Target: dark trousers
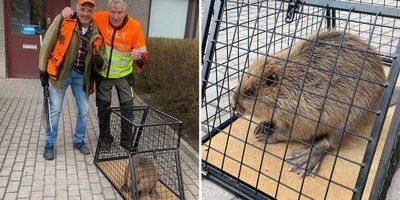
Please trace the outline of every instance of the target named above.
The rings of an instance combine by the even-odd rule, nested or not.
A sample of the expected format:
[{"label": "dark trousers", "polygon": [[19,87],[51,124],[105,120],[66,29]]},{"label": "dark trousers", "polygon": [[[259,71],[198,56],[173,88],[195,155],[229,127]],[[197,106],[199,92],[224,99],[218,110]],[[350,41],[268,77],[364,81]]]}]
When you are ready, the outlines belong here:
[{"label": "dark trousers", "polygon": [[97,81],[96,96],[96,104],[98,108],[98,114],[100,134],[101,140],[106,143],[110,143],[114,141],[114,136],[110,132],[110,118],[111,94],[111,89],[115,86],[118,96],[120,106],[121,122],[121,146],[126,147],[131,147],[133,142],[132,121],[133,123],[133,111],[131,107],[133,106],[133,92],[132,85],[129,80],[130,79],[123,78],[119,79],[101,79]]}]

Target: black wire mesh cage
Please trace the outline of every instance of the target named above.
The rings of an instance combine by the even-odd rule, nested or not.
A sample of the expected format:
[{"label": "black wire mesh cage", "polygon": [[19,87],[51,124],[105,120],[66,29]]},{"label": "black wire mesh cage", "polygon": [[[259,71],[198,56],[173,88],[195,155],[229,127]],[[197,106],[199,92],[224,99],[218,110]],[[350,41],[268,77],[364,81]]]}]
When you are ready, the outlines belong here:
[{"label": "black wire mesh cage", "polygon": [[384,199],[398,161],[398,133],[400,118],[397,103],[390,101],[396,86],[400,64],[399,60],[400,14],[398,1],[349,1],[317,0],[277,1],[245,0],[211,0],[203,26],[202,117],[202,168],[204,177],[211,179],[245,198],[254,199]]},{"label": "black wire mesh cage", "polygon": [[104,137],[100,136],[97,147],[95,157],[95,164],[109,180],[122,196],[126,199],[185,199],[181,171],[179,153],[179,149],[180,134],[182,122],[158,110],[148,106],[137,106],[133,107],[118,107],[110,109],[110,133],[113,139],[111,144],[108,149],[103,141]]}]

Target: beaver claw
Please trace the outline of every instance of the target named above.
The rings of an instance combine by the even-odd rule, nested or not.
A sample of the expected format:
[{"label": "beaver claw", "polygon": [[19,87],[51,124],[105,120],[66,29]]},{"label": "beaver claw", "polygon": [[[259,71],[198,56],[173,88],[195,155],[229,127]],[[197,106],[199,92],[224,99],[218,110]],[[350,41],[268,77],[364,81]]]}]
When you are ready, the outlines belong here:
[{"label": "beaver claw", "polygon": [[273,128],[273,124],[270,125],[268,122],[263,122],[259,124],[258,124],[253,133],[255,134],[257,140],[260,141],[266,142],[269,144],[273,144],[278,142],[274,136],[274,132],[272,130],[268,130]]},{"label": "beaver claw", "polygon": [[[289,170],[299,174],[300,177],[309,176],[313,176],[316,174],[320,164],[321,159],[322,159],[325,154],[323,151],[318,150],[314,148],[310,155],[311,147],[307,147],[307,148],[294,151],[292,154],[286,157],[286,160],[289,164]],[[308,161],[308,166],[306,165]]]},{"label": "beaver claw", "polygon": [[268,128],[268,123],[266,126],[263,122],[263,124],[258,124],[253,133],[254,133],[258,141],[266,141],[268,136],[266,133]]}]

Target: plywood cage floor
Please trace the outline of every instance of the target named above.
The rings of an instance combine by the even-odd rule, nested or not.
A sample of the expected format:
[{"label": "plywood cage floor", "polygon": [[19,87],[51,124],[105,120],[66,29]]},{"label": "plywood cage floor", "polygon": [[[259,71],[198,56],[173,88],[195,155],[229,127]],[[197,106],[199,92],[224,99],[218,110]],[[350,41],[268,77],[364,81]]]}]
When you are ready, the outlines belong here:
[{"label": "plywood cage floor", "polygon": [[[105,176],[113,183],[115,188],[122,194],[125,199],[129,199],[129,200],[133,199],[133,195],[132,192],[127,192],[122,189],[122,188],[125,183],[123,178],[129,162],[128,159],[121,159],[117,160],[97,162],[98,167],[102,170]],[[180,198],[177,196],[162,183],[163,182],[158,181],[156,186],[156,190],[159,194],[159,198],[153,198],[149,195],[145,195],[140,197],[140,200],[153,200],[157,199],[158,200],[175,200]]]},{"label": "plywood cage floor", "polygon": [[[287,163],[283,161],[287,144],[286,142],[275,144],[268,144],[265,151],[263,151],[265,143],[257,141],[252,133],[256,124],[251,124],[249,134],[247,140],[247,144],[244,143],[249,125],[249,121],[240,118],[202,145],[202,160],[213,165],[236,178],[241,180],[267,194],[278,199],[298,199],[300,188],[302,187],[300,199],[324,199],[326,194],[326,199],[351,199],[353,194],[351,188],[355,187],[359,172],[360,166],[340,158],[337,159],[332,176],[332,180],[337,183],[331,182],[327,191],[328,181],[330,176],[335,158],[333,155],[326,155],[323,159],[317,174],[328,179],[317,177],[306,177],[302,186],[303,179],[299,177],[296,173],[289,171]],[[368,199],[384,145],[394,109],[393,105],[388,111],[386,119],[370,171],[363,195],[363,199]],[[339,155],[345,158],[361,164],[366,148],[367,142],[363,139],[352,136],[345,139],[340,148]],[[288,155],[294,150],[305,148],[302,144],[295,142],[290,142],[286,154]],[[278,178],[282,168],[282,173],[280,179]],[[230,130],[229,138],[228,136],[229,128]]]}]

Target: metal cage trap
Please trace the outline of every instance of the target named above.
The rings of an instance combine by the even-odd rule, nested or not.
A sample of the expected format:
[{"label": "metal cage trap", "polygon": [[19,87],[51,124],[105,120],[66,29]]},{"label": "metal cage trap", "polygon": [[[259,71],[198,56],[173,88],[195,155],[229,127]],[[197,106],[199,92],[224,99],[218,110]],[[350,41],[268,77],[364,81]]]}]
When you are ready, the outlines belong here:
[{"label": "metal cage trap", "polygon": [[[110,133],[113,139],[111,144],[107,149],[102,140],[103,136],[99,138],[95,156],[95,164],[124,198],[129,199],[151,200],[156,199],[185,199],[181,171],[179,154],[180,134],[182,122],[166,114],[151,107],[145,106],[137,106],[133,107],[122,107],[110,108]],[[128,134],[126,139],[123,135],[124,132]]]},{"label": "metal cage trap", "polygon": [[381,0],[293,0],[283,1],[249,0],[210,0],[203,24],[202,40],[202,110],[201,119],[203,135],[202,142],[202,174],[246,199],[384,199],[399,159],[398,132],[400,125],[399,101],[392,107],[390,102],[396,87],[400,66],[400,2]]}]

